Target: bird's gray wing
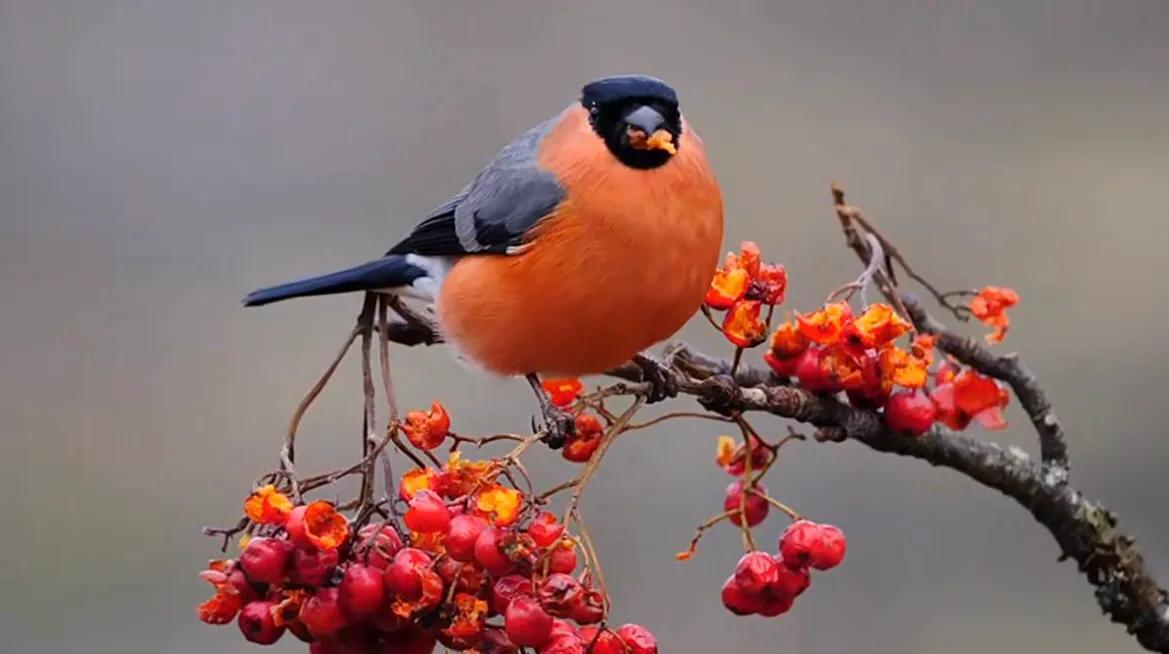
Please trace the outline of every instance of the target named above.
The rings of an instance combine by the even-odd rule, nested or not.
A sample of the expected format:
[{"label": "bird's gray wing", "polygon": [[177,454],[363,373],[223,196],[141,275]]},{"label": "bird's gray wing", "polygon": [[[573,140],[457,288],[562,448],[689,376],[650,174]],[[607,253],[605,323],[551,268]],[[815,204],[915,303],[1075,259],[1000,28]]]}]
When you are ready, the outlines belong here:
[{"label": "bird's gray wing", "polygon": [[409,236],[390,250],[388,254],[453,255],[477,253],[515,253],[522,243],[526,233],[561,202],[566,193],[553,174],[540,168],[536,158],[540,142],[560,118],[556,117],[530,129],[500,151],[466,188],[435,210],[415,228]]}]

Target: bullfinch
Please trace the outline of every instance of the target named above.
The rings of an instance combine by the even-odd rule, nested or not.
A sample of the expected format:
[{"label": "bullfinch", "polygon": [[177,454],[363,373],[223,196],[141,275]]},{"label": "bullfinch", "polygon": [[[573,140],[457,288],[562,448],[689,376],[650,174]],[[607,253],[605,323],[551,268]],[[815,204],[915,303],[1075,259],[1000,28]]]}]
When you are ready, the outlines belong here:
[{"label": "bullfinch", "polygon": [[719,259],[723,230],[723,202],[701,139],[682,116],[675,90],[661,80],[643,75],[605,77],[584,85],[579,101],[526,132],[502,149],[465,188],[430,213],[410,234],[379,259],[344,270],[254,291],[244,299],[245,306],[258,306],[291,298],[362,291],[391,294],[431,303],[442,337],[463,358],[495,374],[527,376],[541,403],[550,431],[561,433],[572,428],[543,395],[537,375],[576,376],[600,373],[633,360],[663,395],[672,392],[669,374],[642,351],[674,334],[699,309]]}]

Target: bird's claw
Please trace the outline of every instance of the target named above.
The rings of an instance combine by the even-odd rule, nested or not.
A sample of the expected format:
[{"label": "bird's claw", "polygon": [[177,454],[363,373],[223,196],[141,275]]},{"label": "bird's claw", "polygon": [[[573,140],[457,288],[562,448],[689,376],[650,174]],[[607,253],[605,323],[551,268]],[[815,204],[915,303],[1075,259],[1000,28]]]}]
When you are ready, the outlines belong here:
[{"label": "bird's claw", "polygon": [[652,386],[647,397],[647,403],[653,403],[677,396],[679,392],[679,378],[677,374],[660,362],[646,355],[638,355],[634,358],[634,362],[641,370],[643,379]]},{"label": "bird's claw", "polygon": [[552,449],[560,449],[575,430],[575,422],[572,416],[562,409],[552,404],[548,404],[542,408],[543,434],[540,439]]}]

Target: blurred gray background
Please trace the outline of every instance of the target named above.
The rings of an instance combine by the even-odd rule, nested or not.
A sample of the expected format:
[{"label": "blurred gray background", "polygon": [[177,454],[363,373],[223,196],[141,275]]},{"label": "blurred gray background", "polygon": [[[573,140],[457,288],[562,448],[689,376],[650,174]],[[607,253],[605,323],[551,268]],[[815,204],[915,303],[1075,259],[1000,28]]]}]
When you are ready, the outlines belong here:
[{"label": "blurred gray background", "polygon": [[[830,210],[828,184],[834,178],[941,287],[1012,284],[1024,298],[1008,341],[1043,378],[1069,431],[1074,483],[1117,510],[1162,579],[1169,582],[1165,410],[1169,355],[1165,317],[1169,309],[1169,4],[1149,1],[627,2],[176,2],[0,0],[0,490],[5,518],[0,549],[0,649],[11,654],[253,652],[234,629],[201,626],[193,610],[210,590],[195,574],[217,549],[198,527],[233,520],[252,479],[272,467],[288,414],[339,344],[361,302],[356,297],[319,298],[245,312],[237,300],[254,287],[377,257],[514,135],[573,101],[582,82],[604,74],[643,70],[663,77],[677,87],[690,120],[704,136],[726,195],[729,245],[751,237],[792,273],[791,307],[810,307],[857,272]],[[792,613],[779,619],[735,619],[720,607],[718,589],[739,556],[737,533],[717,529],[687,565],[674,562],[698,522],[719,508],[727,478],[712,463],[716,430],[707,424],[673,423],[620,441],[584,501],[612,585],[617,619],[644,622],[661,637],[664,652],[1130,652],[1137,644],[1104,618],[1072,563],[1057,563],[1054,541],[1017,506],[951,472],[846,445],[797,445],[768,482],[774,493],[816,518],[841,525],[850,537],[850,557],[838,571],[820,575]],[[440,348],[395,354],[402,401],[415,407],[441,396],[463,431],[522,430],[533,407],[525,384],[469,375]],[[355,358],[304,424],[302,465],[322,469],[353,459],[360,404]],[[996,437],[1034,452],[1034,438],[1015,408],[1012,428]],[[545,483],[567,476],[572,469],[542,452],[533,463]],[[685,335],[710,349],[722,346],[695,321]],[[770,544],[781,526],[776,518],[758,532]],[[288,637],[275,651],[303,651]],[[783,422],[760,419],[775,434]]]}]

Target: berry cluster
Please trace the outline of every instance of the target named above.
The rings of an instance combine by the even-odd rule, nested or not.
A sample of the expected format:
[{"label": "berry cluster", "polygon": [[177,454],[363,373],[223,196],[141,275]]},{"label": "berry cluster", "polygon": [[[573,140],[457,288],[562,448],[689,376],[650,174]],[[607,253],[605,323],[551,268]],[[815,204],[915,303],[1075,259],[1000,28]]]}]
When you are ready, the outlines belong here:
[{"label": "berry cluster", "polygon": [[[818,311],[797,315],[770,331],[771,311],[764,318],[760,306],[782,302],[787,280],[782,267],[761,263],[758,246],[746,241],[738,255],[729,254],[724,266],[716,273],[706,299],[707,310],[727,310],[721,329],[725,337],[738,348],[751,348],[763,343],[771,331],[770,346],[763,359],[779,377],[794,378],[804,390],[831,396],[843,392],[853,406],[882,411],[887,424],[892,431],[913,436],[922,435],[937,421],[953,429],[964,429],[973,421],[989,429],[1002,429],[1006,424],[1001,412],[1009,396],[999,383],[970,369],[959,370],[949,361],[938,366],[930,389],[930,368],[934,361],[935,337],[914,333],[912,325],[887,304],[870,304],[857,316],[846,301],[830,301]],[[988,287],[972,296],[967,312],[995,329],[987,337],[990,342],[1001,342],[1009,324],[1005,311],[1020,301],[1012,289]],[[859,281],[841,289],[850,293],[868,281]],[[907,349],[896,344],[902,337],[911,337]]]},{"label": "berry cluster", "polygon": [[[238,560],[213,561],[201,575],[215,587],[215,595],[199,607],[199,618],[212,625],[236,621],[246,640],[267,646],[288,632],[307,643],[312,654],[419,654],[432,651],[438,642],[450,650],[505,654],[528,648],[541,654],[657,654],[656,640],[648,630],[632,623],[613,630],[605,625],[609,600],[593,583],[588,564],[578,573],[577,540],[553,514],[539,510],[525,493],[497,482],[505,469],[500,461],[464,461],[456,451],[442,468],[417,468],[402,475],[398,487],[401,515],[358,526],[327,501],[296,505],[273,485],[261,487],[245,501],[245,512],[258,534],[246,540]],[[426,419],[416,420],[414,438],[430,443],[436,439]],[[439,404],[428,415],[445,415]]]},{"label": "berry cluster", "polygon": [[790,610],[798,596],[810,586],[810,568],[827,571],[843,561],[847,546],[843,533],[836,526],[819,524],[805,520],[799,520],[790,525],[780,537],[778,554],[774,555],[761,551],[753,551],[744,555],[722,587],[721,596],[724,606],[736,615],[760,615],[766,617],[775,617]]},{"label": "berry cluster", "polygon": [[[774,617],[790,611],[797,597],[810,586],[810,568],[825,570],[835,567],[843,561],[847,547],[843,532],[833,525],[819,524],[800,518],[793,510],[769,496],[766,487],[759,481],[775,463],[784,441],[773,445],[747,427],[743,444],[737,445],[731,436],[719,436],[716,461],[727,473],[737,477],[727,488],[723,504],[724,512],[700,527],[689,550],[678,555],[680,561],[691,558],[704,529],[724,519],[740,528],[745,536],[744,541],[750,549],[737,564],[735,571],[722,588],[723,605],[737,615],[758,615]],[[773,505],[794,520],[780,536],[778,553],[774,555],[755,549],[751,529],[766,520]]]}]

